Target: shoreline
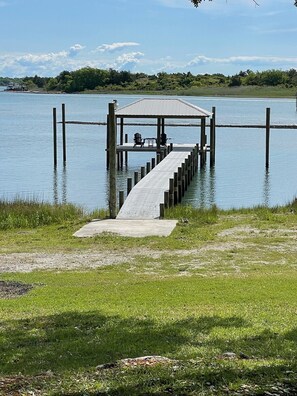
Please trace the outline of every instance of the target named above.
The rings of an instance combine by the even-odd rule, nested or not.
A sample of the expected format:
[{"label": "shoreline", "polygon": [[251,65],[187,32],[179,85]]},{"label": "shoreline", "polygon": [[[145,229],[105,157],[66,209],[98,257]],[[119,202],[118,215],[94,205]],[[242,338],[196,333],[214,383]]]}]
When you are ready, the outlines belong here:
[{"label": "shoreline", "polygon": [[70,93],[61,91],[30,90],[26,91],[20,90],[2,90],[0,92],[11,93],[38,94],[58,95],[62,94],[77,95],[81,94],[84,95],[124,95],[167,96],[181,96],[204,97],[215,97],[238,98],[251,98],[284,99],[297,99],[297,93],[295,88],[272,87],[250,86],[245,86],[241,87],[201,87],[192,89],[171,91],[168,90],[164,91],[148,91],[126,90],[87,90],[79,92],[74,92]]}]

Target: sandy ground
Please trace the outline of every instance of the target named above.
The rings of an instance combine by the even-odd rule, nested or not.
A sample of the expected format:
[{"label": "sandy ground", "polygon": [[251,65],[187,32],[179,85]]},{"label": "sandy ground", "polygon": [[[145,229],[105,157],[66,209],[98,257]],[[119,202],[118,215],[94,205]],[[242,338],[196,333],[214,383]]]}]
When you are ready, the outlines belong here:
[{"label": "sandy ground", "polygon": [[36,270],[66,270],[95,268],[124,263],[131,263],[139,257],[144,257],[154,259],[160,258],[164,255],[169,256],[181,257],[188,256],[200,256],[204,253],[210,251],[223,251],[231,249],[243,247],[243,242],[228,243],[215,244],[204,246],[199,249],[187,250],[166,250],[158,251],[145,248],[131,249],[128,251],[122,251],[118,252],[108,251],[97,252],[89,251],[74,253],[12,253],[0,255],[0,273],[17,272],[30,272]]},{"label": "sandy ground", "polygon": [[[253,248],[258,252],[259,246],[247,241],[247,237],[260,235],[268,237],[267,241],[269,244],[261,246],[261,250],[276,251],[280,252],[293,253],[297,252],[297,229],[260,230],[249,227],[234,227],[223,231],[217,235],[225,240],[214,243],[206,243],[200,249],[184,250],[163,250],[159,251],[141,247],[122,251],[94,251],[90,250],[82,252],[60,253],[18,253],[0,254],[0,273],[17,272],[30,272],[36,270],[66,270],[95,268],[124,263],[132,263],[141,256],[153,259],[159,259],[164,255],[174,257],[181,257],[190,256],[192,260],[205,259],[208,263],[207,256],[212,253],[226,251],[231,251],[234,249],[246,249]],[[271,243],[270,236],[284,237],[281,243]]]}]

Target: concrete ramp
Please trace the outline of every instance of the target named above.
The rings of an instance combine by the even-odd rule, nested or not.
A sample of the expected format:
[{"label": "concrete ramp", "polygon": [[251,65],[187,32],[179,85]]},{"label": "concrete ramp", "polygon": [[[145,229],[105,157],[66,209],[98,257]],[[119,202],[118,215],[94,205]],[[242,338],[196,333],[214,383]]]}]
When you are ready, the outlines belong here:
[{"label": "concrete ramp", "polygon": [[84,226],[73,235],[76,237],[82,238],[85,237],[91,237],[105,233],[110,233],[122,236],[129,237],[144,237],[155,236],[164,237],[169,236],[174,229],[177,223],[177,220],[128,220],[108,219],[106,220],[95,220],[91,222]]}]

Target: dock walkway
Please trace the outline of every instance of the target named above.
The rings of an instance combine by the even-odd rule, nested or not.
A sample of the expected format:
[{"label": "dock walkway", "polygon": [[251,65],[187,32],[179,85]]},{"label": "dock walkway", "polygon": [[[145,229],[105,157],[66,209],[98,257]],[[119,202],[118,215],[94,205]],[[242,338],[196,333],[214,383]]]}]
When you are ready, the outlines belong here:
[{"label": "dock walkway", "polygon": [[117,216],[117,219],[155,219],[160,217],[160,204],[164,202],[164,192],[169,190],[169,180],[174,178],[174,173],[178,172],[178,168],[186,161],[195,148],[194,144],[188,145],[178,145],[154,168],[132,188]]}]

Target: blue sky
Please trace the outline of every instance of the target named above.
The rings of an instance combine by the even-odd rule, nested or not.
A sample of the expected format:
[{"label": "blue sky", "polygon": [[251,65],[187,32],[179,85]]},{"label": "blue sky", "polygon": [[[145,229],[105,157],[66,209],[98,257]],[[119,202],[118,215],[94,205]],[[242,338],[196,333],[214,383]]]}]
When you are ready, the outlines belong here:
[{"label": "blue sky", "polygon": [[188,0],[0,0],[0,76],[19,77],[27,75],[55,76],[64,70],[74,70],[87,66],[96,67],[104,69],[109,68],[154,74],[164,71],[169,73],[190,71],[194,74],[214,73],[235,74],[241,70],[251,69],[257,70],[297,68],[297,7],[293,7],[293,0],[257,0],[259,7],[251,0],[217,0],[203,2],[196,10]]}]

